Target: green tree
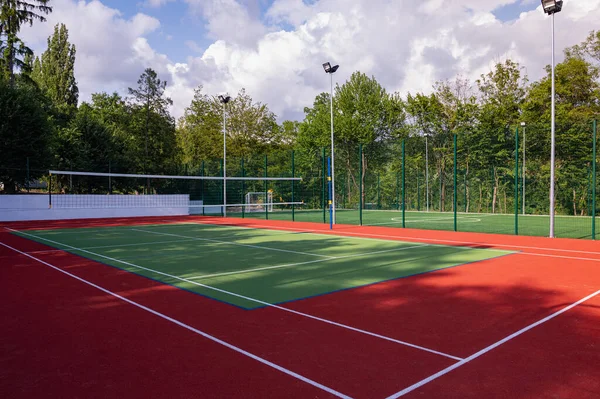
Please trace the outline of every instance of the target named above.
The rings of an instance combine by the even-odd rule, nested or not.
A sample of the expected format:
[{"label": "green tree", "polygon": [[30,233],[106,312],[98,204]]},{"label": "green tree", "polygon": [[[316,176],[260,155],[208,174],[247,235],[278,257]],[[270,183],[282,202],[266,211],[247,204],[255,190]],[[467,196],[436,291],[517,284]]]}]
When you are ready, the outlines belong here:
[{"label": "green tree", "polygon": [[130,129],[136,140],[135,145],[137,149],[143,148],[143,152],[138,152],[138,165],[146,174],[151,170],[165,170],[166,163],[172,162],[176,151],[175,122],[168,110],[168,106],[172,105],[172,100],[164,95],[167,83],[159,79],[157,74],[152,68],[147,68],[138,80],[138,88],[128,88],[131,103],[130,110],[132,119]]},{"label": "green tree", "polygon": [[47,50],[41,55],[41,60],[36,59],[33,65],[33,78],[50,99],[57,108],[62,109],[77,106],[79,92],[75,76],[75,66],[76,50],[75,45],[69,43],[69,37],[67,27],[63,24],[57,24],[54,29],[54,33],[48,38],[47,45]]},{"label": "green tree", "polygon": [[3,184],[5,192],[14,192],[23,188],[26,184],[27,173],[26,168],[27,158],[29,158],[30,174],[30,179],[35,179],[43,175],[43,170],[49,167],[51,160],[51,128],[47,111],[48,105],[38,91],[28,85],[15,85],[11,87],[8,82],[0,82],[0,180]]},{"label": "green tree", "polygon": [[42,22],[46,20],[43,15],[51,12],[52,8],[48,6],[49,0],[34,0],[30,1],[14,0],[2,0],[0,3],[0,47],[2,47],[2,76],[9,81],[10,85],[14,85],[14,71],[15,67],[21,68],[24,64],[20,58],[32,53],[31,49],[28,48],[18,36],[20,29],[23,24],[28,24],[32,25],[35,20]]}]

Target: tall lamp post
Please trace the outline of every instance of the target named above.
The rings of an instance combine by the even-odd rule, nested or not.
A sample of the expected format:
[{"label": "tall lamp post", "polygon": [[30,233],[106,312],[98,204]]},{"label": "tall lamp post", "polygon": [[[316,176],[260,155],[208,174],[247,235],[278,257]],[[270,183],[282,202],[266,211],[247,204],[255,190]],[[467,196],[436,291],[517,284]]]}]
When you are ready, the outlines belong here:
[{"label": "tall lamp post", "polygon": [[523,132],[523,169],[522,174],[523,172],[522,181],[522,214],[525,215],[526,211],[525,199],[526,197],[526,141],[526,124],[525,122],[521,122],[521,124]]},{"label": "tall lamp post", "polygon": [[555,228],[555,145],[555,33],[555,19],[554,15],[562,10],[563,0],[540,0],[545,13],[551,16],[552,57],[551,66],[551,77],[552,81],[551,92],[551,154],[550,199],[550,229],[549,236],[553,239]]},{"label": "tall lamp post", "polygon": [[324,72],[330,74],[331,79],[330,82],[330,103],[331,125],[331,161],[332,199],[331,197],[332,203],[331,202],[333,224],[336,224],[336,217],[335,194],[335,173],[334,140],[334,132],[333,109],[333,75],[338,69],[340,65],[331,66],[330,61],[323,64]]},{"label": "tall lamp post", "polygon": [[227,215],[227,210],[226,206],[227,202],[226,187],[226,108],[226,104],[231,101],[231,97],[227,95],[223,96],[222,94],[218,96],[220,102],[223,104],[223,164],[223,216],[226,217]]}]

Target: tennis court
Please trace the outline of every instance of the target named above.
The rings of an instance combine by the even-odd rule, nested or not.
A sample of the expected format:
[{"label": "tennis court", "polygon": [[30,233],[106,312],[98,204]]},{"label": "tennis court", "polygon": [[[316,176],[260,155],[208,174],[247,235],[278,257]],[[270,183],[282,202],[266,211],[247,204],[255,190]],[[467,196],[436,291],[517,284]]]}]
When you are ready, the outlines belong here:
[{"label": "tennis court", "polygon": [[189,216],[4,223],[0,229],[0,256],[3,287],[0,313],[6,324],[5,359],[15,365],[3,374],[12,397],[54,396],[89,397],[341,397],[345,398],[450,397],[540,397],[591,398],[600,395],[599,352],[595,346],[600,335],[600,250],[593,241],[455,233],[374,226],[337,225],[333,231],[323,224],[269,220]]}]

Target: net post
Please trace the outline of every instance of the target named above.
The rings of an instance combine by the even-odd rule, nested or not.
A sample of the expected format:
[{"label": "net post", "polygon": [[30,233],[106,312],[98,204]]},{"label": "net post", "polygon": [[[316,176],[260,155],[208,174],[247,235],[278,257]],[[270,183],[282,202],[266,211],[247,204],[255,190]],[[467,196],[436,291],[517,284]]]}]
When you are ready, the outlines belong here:
[{"label": "net post", "polygon": [[405,228],[406,226],[406,193],[405,186],[406,180],[405,182],[406,174],[406,160],[405,145],[405,141],[403,138],[402,143],[402,198],[402,227]]},{"label": "net post", "polygon": [[457,135],[458,134],[454,133],[453,138],[453,158],[454,156],[453,163],[453,206],[454,232],[458,231],[457,220],[457,172],[458,174],[457,167]]},{"label": "net post", "polygon": [[362,227],[363,223],[363,145],[359,143],[359,223]]},{"label": "net post", "polygon": [[[245,210],[246,206],[245,201],[246,196],[245,195],[245,182],[246,181],[242,180],[242,198],[241,203],[245,206],[242,206],[242,218],[245,218]],[[245,177],[245,171],[244,160],[243,156],[240,162],[241,162],[241,171],[242,177]]]},{"label": "net post", "polygon": [[326,174],[326,164],[325,151],[325,147],[323,147],[322,150],[322,196],[321,194],[322,201],[323,223],[326,223],[326,209],[325,196]]},{"label": "net post", "polygon": [[268,157],[265,153],[264,160],[264,169],[265,177],[264,186],[265,196],[264,200],[265,212],[265,217],[267,221],[268,219],[268,181],[266,180],[268,177]]},{"label": "net post", "polygon": [[[292,203],[292,221],[295,221],[295,182],[293,179],[291,183],[292,185],[291,189]],[[292,174],[292,178],[295,178],[295,152],[293,149],[291,152],[291,162]]]},{"label": "net post", "polygon": [[[201,190],[202,210],[202,215],[205,216],[205,211],[206,207],[205,206],[204,187],[204,180],[201,180]],[[201,177],[204,177],[205,169],[205,164],[204,159],[201,163]]]},{"label": "net post", "polygon": [[49,170],[48,188],[49,200],[49,209],[53,208],[52,207],[52,174]]},{"label": "net post", "polygon": [[[109,194],[112,194],[112,180],[111,176],[108,177],[109,190]],[[111,173],[111,161],[109,160],[108,166],[108,170],[109,174]]]},{"label": "net post", "polygon": [[327,170],[328,192],[328,199],[330,223],[330,230],[333,230],[333,211],[332,190],[332,182],[331,171],[332,173],[331,164],[331,157],[327,157]]},{"label": "net post", "polygon": [[515,202],[514,206],[515,222],[514,220],[515,226],[515,235],[519,235],[518,223],[519,207],[519,147],[519,128],[517,127],[515,131],[515,169],[514,192]]},{"label": "net post", "polygon": [[593,120],[593,148],[592,171],[592,239],[596,241],[596,208],[597,182],[596,178],[597,168],[597,120]]}]

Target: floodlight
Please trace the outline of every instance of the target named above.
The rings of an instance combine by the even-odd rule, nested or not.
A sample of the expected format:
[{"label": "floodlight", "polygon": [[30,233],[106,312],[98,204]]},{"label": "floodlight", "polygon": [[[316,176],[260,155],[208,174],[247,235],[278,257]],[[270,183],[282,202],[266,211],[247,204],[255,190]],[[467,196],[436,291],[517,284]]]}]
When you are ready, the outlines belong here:
[{"label": "floodlight", "polygon": [[228,96],[219,95],[218,97],[221,103],[226,104],[232,99],[230,98],[232,97]]},{"label": "floodlight", "polygon": [[327,73],[333,74],[334,73],[338,70],[339,66],[340,65],[331,66],[330,62],[327,62],[323,64],[324,71]]},{"label": "floodlight", "polygon": [[542,6],[544,10],[544,12],[550,15],[560,12],[562,8],[563,4],[563,0],[541,0]]}]

